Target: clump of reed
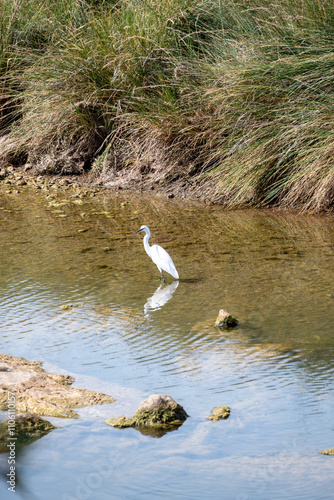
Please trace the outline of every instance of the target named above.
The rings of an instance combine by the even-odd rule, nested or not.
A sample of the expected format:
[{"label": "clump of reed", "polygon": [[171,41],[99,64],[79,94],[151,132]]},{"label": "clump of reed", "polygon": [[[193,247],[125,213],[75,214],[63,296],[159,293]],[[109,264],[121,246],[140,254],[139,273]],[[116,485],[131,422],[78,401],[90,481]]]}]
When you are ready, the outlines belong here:
[{"label": "clump of reed", "polygon": [[31,159],[41,170],[68,173],[102,169],[105,176],[114,170],[136,176],[139,170],[143,182],[162,181],[168,183],[180,180],[191,183],[193,192],[231,207],[249,205],[255,206],[274,205],[311,211],[332,210],[334,205],[333,123],[334,35],[334,7],[329,0],[278,0],[275,4],[264,0],[137,0],[121,1],[47,0],[41,4],[28,0],[0,0],[6,14],[0,24],[1,44],[0,48],[2,121],[1,125],[3,157],[17,163]]}]

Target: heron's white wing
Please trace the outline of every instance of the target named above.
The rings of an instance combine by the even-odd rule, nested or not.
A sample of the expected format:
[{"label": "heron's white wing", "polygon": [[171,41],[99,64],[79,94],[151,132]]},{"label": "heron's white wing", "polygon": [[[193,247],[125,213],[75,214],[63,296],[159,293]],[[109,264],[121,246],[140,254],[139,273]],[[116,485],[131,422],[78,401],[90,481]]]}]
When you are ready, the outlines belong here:
[{"label": "heron's white wing", "polygon": [[159,268],[168,273],[172,275],[175,279],[179,279],[179,276],[175,266],[170,256],[161,246],[157,245],[153,245],[151,248],[151,257],[153,261]]}]

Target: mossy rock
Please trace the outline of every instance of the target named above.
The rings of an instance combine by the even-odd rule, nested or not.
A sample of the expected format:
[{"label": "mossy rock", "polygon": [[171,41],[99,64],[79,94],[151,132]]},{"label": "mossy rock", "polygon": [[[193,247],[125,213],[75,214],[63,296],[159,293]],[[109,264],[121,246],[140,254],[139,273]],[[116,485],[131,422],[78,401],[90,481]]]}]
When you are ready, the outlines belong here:
[{"label": "mossy rock", "polygon": [[170,396],[158,394],[154,394],[142,402],[133,416],[129,418],[125,416],[107,419],[105,423],[117,428],[123,428],[132,427],[141,429],[145,432],[143,433],[152,435],[150,429],[155,428],[166,428],[171,429],[172,427],[177,428],[185,421],[188,416],[183,407],[174,401]]},{"label": "mossy rock", "polygon": [[115,401],[111,396],[93,391],[70,387],[74,380],[73,378],[67,375],[54,374],[46,372],[41,366],[41,362],[30,362],[24,359],[0,354],[0,409],[4,410],[8,410],[8,395],[12,390],[15,395],[15,408],[17,412],[25,413],[29,412],[47,416],[74,418],[78,417],[75,409],[93,405],[110,403]]},{"label": "mossy rock", "polygon": [[120,428],[120,429],[134,426],[135,422],[133,418],[129,418],[123,415],[118,417],[112,418],[105,420],[105,423],[113,427]]},{"label": "mossy rock", "polygon": [[[12,419],[7,419],[0,423],[0,453],[7,453],[8,449],[7,445],[11,440],[15,438],[15,448],[19,449],[35,441],[41,437],[47,434],[56,427],[48,421],[35,414],[29,413],[27,414],[18,414]],[[15,424],[11,425],[14,419]],[[13,431],[13,435],[9,434]],[[10,422],[11,426],[9,427]]]},{"label": "mossy rock", "polygon": [[[19,436],[24,435],[37,435],[44,434],[48,432],[56,427],[48,421],[39,417],[38,415],[30,413],[26,414],[19,414],[15,416],[15,434]],[[9,418],[4,421],[0,423],[0,436],[2,437],[5,432],[8,432],[8,426]]]},{"label": "mossy rock", "polygon": [[330,449],[324,450],[318,453],[325,455],[334,455],[334,448],[332,448]]},{"label": "mossy rock", "polygon": [[223,419],[227,419],[230,415],[230,408],[226,406],[218,406],[213,409],[211,414],[207,419],[207,420],[216,421]]},{"label": "mossy rock", "polygon": [[71,311],[74,307],[74,305],[72,304],[64,304],[60,306],[60,309],[64,311]]},{"label": "mossy rock", "polygon": [[214,324],[215,327],[218,327],[224,329],[228,329],[236,327],[239,323],[239,321],[233,316],[223,309],[221,309]]}]

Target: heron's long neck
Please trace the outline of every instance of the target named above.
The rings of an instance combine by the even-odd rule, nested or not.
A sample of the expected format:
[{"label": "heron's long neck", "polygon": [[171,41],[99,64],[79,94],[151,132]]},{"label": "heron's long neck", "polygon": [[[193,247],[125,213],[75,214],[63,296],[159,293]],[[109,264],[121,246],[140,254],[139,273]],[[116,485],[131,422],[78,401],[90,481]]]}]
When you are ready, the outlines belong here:
[{"label": "heron's long neck", "polygon": [[143,242],[146,253],[150,256],[151,255],[151,251],[149,243],[150,233],[146,233],[143,239]]}]

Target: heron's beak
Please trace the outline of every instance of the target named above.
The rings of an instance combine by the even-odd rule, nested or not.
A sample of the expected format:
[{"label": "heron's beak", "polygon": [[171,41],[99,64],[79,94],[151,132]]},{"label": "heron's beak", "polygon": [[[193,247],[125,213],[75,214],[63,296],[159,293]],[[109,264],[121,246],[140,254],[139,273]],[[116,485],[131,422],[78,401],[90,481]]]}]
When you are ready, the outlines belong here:
[{"label": "heron's beak", "polygon": [[142,231],[144,229],[140,229],[137,231],[136,231],[135,235],[136,234]]}]

